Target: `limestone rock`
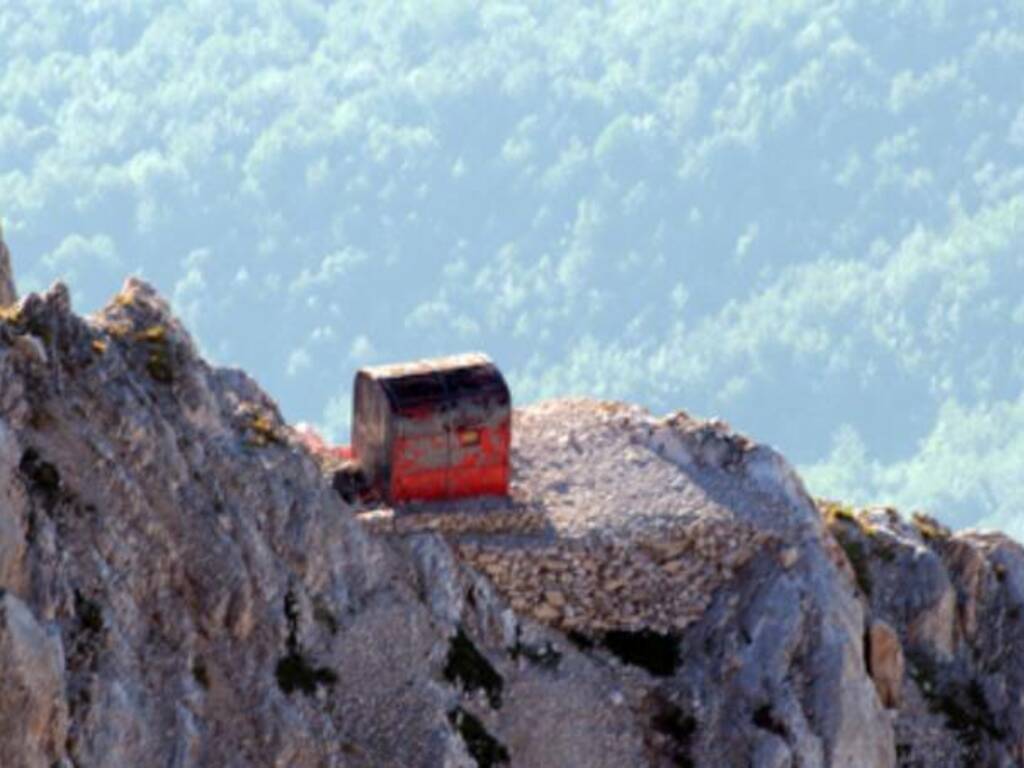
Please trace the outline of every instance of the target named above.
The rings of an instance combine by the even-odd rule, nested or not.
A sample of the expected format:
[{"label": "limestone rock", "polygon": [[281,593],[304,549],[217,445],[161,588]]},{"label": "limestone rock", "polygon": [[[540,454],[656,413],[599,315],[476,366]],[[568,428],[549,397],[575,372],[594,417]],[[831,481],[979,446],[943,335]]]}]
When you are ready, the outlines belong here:
[{"label": "limestone rock", "polygon": [[902,698],[902,689],[904,673],[904,660],[902,648],[899,638],[894,629],[884,621],[875,620],[868,629],[867,641],[868,667],[883,705],[891,709],[899,709]]},{"label": "limestone rock", "polygon": [[14,304],[18,299],[14,279],[10,252],[3,238],[3,234],[2,227],[0,227],[0,308]]},{"label": "limestone rock", "polygon": [[952,585],[946,583],[934,603],[923,608],[911,621],[907,630],[909,642],[914,645],[928,648],[933,655],[947,661],[953,658],[954,652],[956,598]]},{"label": "limestone rock", "polygon": [[20,499],[20,489],[13,471],[20,457],[13,432],[0,419],[0,588],[16,589],[21,586],[22,564],[25,552],[25,533],[22,527],[22,522],[16,514]]},{"label": "limestone rock", "polygon": [[11,594],[0,591],[0,667],[3,671],[3,681],[0,693],[0,765],[11,768],[34,768],[52,765],[63,756],[67,714],[65,706],[63,649],[58,635],[43,628],[23,602]]},{"label": "limestone rock", "polygon": [[762,740],[756,746],[753,755],[752,768],[791,768],[793,764],[793,754],[783,739],[773,734],[766,734]]},{"label": "limestone rock", "polygon": [[[957,766],[967,764],[1018,765],[1024,758],[1024,661],[1016,649],[1024,647],[1024,547],[1000,534],[971,531],[953,533],[925,515],[915,513],[908,521],[891,508],[853,509],[824,505],[825,518],[834,536],[856,565],[854,571],[874,626],[883,620],[897,636],[905,652],[903,681],[895,721],[896,745],[908,765]],[[884,701],[896,682],[895,667],[887,685],[878,689]],[[869,657],[873,654],[869,636]]]}]

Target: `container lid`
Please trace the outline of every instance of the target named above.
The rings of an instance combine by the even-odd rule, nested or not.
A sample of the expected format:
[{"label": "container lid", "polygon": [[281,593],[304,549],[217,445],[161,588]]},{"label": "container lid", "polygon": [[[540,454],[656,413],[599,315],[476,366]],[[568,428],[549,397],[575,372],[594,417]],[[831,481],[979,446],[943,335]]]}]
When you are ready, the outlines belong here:
[{"label": "container lid", "polygon": [[360,369],[359,374],[380,383],[395,409],[402,411],[412,408],[417,409],[445,402],[482,396],[493,397],[501,404],[509,403],[509,392],[501,373],[488,356],[480,353],[470,353]]}]

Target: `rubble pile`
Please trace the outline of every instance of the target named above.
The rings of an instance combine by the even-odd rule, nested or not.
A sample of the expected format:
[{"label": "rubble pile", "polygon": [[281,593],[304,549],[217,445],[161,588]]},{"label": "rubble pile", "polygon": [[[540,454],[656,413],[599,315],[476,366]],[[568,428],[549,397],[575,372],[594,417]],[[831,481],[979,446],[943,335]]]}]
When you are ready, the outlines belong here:
[{"label": "rubble pile", "polygon": [[784,546],[773,534],[756,529],[716,500],[672,461],[654,438],[667,425],[635,407],[580,399],[555,401],[518,412],[513,423],[513,503],[543,516],[528,535],[463,535],[453,543],[458,556],[489,577],[515,610],[559,628],[578,631],[637,630],[645,628],[660,632],[683,629],[703,614],[717,588],[730,581],[755,553],[769,547],[780,553]]}]

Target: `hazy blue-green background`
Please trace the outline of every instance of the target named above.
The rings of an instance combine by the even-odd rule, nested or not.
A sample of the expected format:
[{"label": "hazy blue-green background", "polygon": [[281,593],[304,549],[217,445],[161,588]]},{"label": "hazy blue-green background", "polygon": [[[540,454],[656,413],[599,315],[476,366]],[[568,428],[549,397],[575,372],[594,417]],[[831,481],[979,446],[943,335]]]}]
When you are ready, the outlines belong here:
[{"label": "hazy blue-green background", "polygon": [[858,502],[887,501],[931,510],[953,525],[984,523],[1024,533],[1024,2],[706,0],[657,2],[417,2],[6,0],[0,6],[0,206],[22,291],[69,279],[79,310],[97,309],[131,272],[142,273],[169,297],[211,359],[248,368],[278,400],[289,419],[314,421],[341,439],[348,431],[350,379],[357,365],[470,349],[488,350],[506,370],[518,401],[582,392],[723,417],[798,463],[814,492]]}]

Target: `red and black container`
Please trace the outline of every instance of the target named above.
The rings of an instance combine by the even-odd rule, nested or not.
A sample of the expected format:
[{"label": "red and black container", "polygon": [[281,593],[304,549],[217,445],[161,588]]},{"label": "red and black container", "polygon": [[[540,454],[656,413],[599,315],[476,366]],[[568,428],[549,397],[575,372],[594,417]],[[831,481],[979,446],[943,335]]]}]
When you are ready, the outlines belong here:
[{"label": "red and black container", "polygon": [[419,500],[440,500],[482,495],[508,495],[510,472],[511,396],[503,376],[491,360],[482,354],[468,354],[416,362],[360,369],[355,376],[353,407],[353,452],[370,488],[392,503]]}]

